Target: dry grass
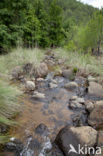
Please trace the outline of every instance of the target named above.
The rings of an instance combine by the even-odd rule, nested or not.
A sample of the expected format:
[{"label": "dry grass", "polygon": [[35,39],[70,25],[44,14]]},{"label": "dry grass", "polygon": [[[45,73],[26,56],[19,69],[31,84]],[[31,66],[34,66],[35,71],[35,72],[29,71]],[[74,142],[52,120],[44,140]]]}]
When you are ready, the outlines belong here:
[{"label": "dry grass", "polygon": [[12,52],[8,53],[10,54],[0,56],[0,72],[6,74],[10,73],[12,69],[16,67],[17,66],[21,66],[27,63],[32,63],[36,66],[38,66],[38,65],[40,62],[44,57],[44,51],[36,48],[34,49],[30,49],[16,48],[18,49],[13,49]]},{"label": "dry grass", "polygon": [[57,57],[61,58],[66,59],[66,60],[65,64],[72,67],[87,70],[85,71],[89,74],[90,72],[91,74],[103,76],[103,56],[100,60],[99,56],[98,58],[94,56],[89,55],[91,54],[76,53],[67,51],[63,49],[59,49],[61,48],[55,50]]}]

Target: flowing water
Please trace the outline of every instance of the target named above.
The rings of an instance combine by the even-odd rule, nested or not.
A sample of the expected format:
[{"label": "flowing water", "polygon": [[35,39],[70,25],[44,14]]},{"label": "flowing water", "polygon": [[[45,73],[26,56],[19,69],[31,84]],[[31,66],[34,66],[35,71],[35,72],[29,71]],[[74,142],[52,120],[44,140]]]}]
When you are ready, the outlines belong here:
[{"label": "flowing water", "polygon": [[[18,139],[23,143],[24,147],[23,150],[17,155],[23,156],[46,156],[45,153],[46,149],[50,149],[52,145],[51,142],[53,142],[60,129],[66,125],[70,124],[71,126],[72,122],[72,117],[75,112],[69,109],[68,106],[68,102],[71,96],[78,94],[83,93],[83,88],[82,84],[79,88],[79,92],[75,90],[74,92],[68,91],[64,88],[64,84],[70,81],[62,77],[55,77],[55,81],[57,82],[58,87],[52,89],[49,87],[50,79],[47,78],[46,80],[37,84],[37,91],[45,94],[45,99],[37,99],[33,98],[32,99],[30,95],[25,95],[23,100],[22,98],[22,100],[21,106],[22,104],[22,110],[18,116],[16,120],[20,125],[15,128],[10,129],[10,133],[13,137]],[[35,132],[36,127],[41,124],[42,124],[46,125],[48,129],[45,134],[40,134],[40,135]],[[18,154],[16,153],[4,152],[3,156],[14,156]],[[76,114],[80,113],[81,112],[77,111]]]}]

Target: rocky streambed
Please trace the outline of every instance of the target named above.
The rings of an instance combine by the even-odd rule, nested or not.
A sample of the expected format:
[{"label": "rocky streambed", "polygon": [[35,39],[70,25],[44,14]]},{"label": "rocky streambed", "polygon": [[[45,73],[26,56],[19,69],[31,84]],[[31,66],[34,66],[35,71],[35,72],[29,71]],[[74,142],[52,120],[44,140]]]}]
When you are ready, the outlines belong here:
[{"label": "rocky streambed", "polygon": [[[16,67],[13,71],[12,76],[14,80],[19,80],[21,85],[25,92],[24,98],[23,98],[21,103],[22,107],[21,113],[19,115],[16,120],[19,122],[20,126],[17,127],[10,130],[12,136],[9,142],[4,147],[2,156],[62,156],[91,155],[103,155],[103,148],[102,150],[103,142],[103,88],[101,84],[93,77],[89,75],[84,76],[77,73],[72,69],[67,68],[63,66],[63,60],[59,60],[55,59],[54,55],[46,56],[44,61],[38,68],[34,69],[33,68],[32,64],[29,63],[24,66],[22,71],[20,67]],[[51,68],[56,66],[59,65],[61,69],[59,72],[51,70]],[[78,151],[79,146],[83,147],[83,151]],[[26,74],[30,75],[29,79]],[[101,147],[100,150],[96,148]],[[93,147],[90,150],[89,147]]]}]

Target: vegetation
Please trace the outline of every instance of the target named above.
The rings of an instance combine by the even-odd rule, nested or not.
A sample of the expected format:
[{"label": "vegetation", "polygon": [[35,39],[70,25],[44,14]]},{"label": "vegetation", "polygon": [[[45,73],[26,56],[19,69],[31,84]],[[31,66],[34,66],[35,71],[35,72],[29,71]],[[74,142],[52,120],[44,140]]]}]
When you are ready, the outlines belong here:
[{"label": "vegetation", "polygon": [[[0,81],[0,126],[3,125],[7,125],[9,126],[17,124],[14,122],[16,121],[11,120],[12,118],[17,112],[20,108],[19,109],[19,104],[17,102],[17,97],[21,94],[19,90],[15,87],[12,87],[7,83],[1,80]],[[2,143],[6,141],[7,137],[8,136],[2,136],[4,135],[0,134],[0,143]]]},{"label": "vegetation", "polygon": [[[17,0],[1,0],[0,3],[0,65],[0,73],[6,76],[11,73],[12,69],[17,66],[21,66],[27,63],[33,63],[36,67],[42,61],[45,55],[45,50],[41,49],[54,48],[57,57],[66,59],[65,64],[72,67],[75,73],[79,69],[77,68],[85,70],[88,73],[99,75],[103,75],[103,71],[102,62],[90,53],[98,55],[102,51],[103,43],[103,9],[100,10],[88,5],[82,3],[76,0]],[[13,116],[17,111],[19,106],[17,102],[17,98],[20,93],[17,88],[11,87],[10,85],[0,78],[0,126],[5,125],[9,126],[15,124],[15,122],[11,120]],[[7,141],[7,136],[2,136],[0,133],[0,143]],[[55,70],[59,70],[60,69],[54,66]]]},{"label": "vegetation", "polygon": [[32,49],[23,48],[17,47],[19,48],[14,49],[9,53],[6,55],[1,55],[0,58],[0,72],[4,73],[2,74],[7,74],[11,73],[11,71],[15,68],[13,67],[20,66],[21,66],[29,62],[29,63],[33,63],[35,65],[33,66],[38,66],[41,61],[42,60],[43,60],[45,52],[44,50],[36,49],[38,48]]},{"label": "vegetation", "polygon": [[91,17],[95,11],[96,9],[88,5],[85,5],[75,0],[52,0],[54,1],[48,0],[32,0],[34,1],[28,0],[17,0],[19,1],[13,0],[15,1],[7,0],[1,0],[0,3],[0,51],[3,52],[9,51],[11,47],[16,47],[17,45],[21,46],[32,47],[46,47],[63,46],[72,39],[75,33],[75,27],[79,26],[82,24],[80,23],[85,24]]},{"label": "vegetation", "polygon": [[[79,52],[81,53],[74,52],[74,53],[72,52],[68,52],[70,51],[60,48],[58,49],[56,49],[56,52],[55,50],[57,57],[61,58],[61,57],[66,60],[65,63],[67,65],[71,67],[75,70],[79,69],[82,70],[88,74],[99,75],[103,76],[103,67],[102,62],[103,58],[101,56],[101,61],[100,58],[96,58],[96,57],[91,55],[90,53],[86,54]],[[62,57],[61,55],[62,52]]]}]

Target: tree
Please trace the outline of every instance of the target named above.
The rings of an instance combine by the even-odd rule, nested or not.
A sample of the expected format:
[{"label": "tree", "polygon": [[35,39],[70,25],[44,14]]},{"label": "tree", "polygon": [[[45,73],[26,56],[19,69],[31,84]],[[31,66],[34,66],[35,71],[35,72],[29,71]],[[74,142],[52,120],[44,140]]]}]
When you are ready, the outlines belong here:
[{"label": "tree", "polygon": [[100,51],[101,44],[103,43],[103,11],[101,10],[99,11],[98,11],[95,13],[94,14],[92,18],[87,25],[83,31],[82,30],[81,37],[81,44],[84,50],[87,50],[91,48],[92,52],[96,52],[95,51],[99,53]]},{"label": "tree", "polygon": [[59,46],[61,43],[64,37],[64,32],[62,20],[62,10],[57,4],[56,0],[53,0],[52,4],[51,2],[50,12],[50,16],[49,27],[50,25],[49,30],[49,34],[51,46]]}]

